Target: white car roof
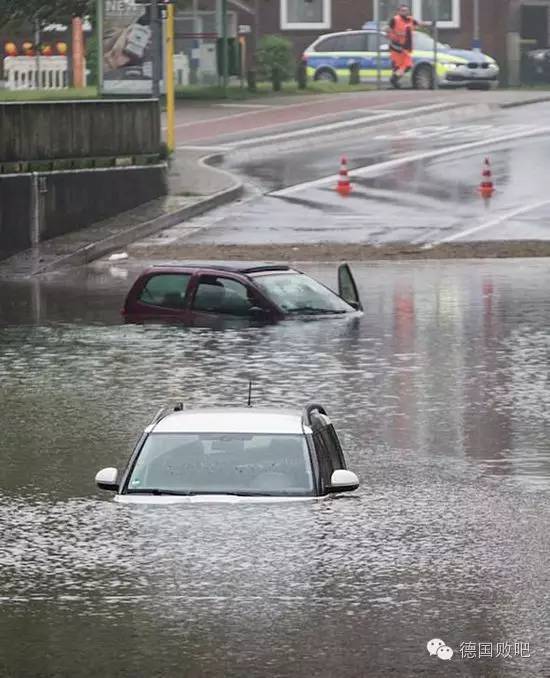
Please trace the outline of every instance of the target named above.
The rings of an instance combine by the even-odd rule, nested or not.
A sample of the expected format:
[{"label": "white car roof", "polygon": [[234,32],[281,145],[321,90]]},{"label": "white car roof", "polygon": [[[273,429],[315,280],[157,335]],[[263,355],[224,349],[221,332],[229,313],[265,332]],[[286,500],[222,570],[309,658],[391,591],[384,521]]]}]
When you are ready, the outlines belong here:
[{"label": "white car roof", "polygon": [[292,410],[273,409],[250,407],[251,408],[214,408],[191,410],[185,410],[172,413],[161,419],[158,423],[147,428],[146,432],[163,433],[239,433],[303,434],[310,431],[309,427],[302,427],[302,414]]}]

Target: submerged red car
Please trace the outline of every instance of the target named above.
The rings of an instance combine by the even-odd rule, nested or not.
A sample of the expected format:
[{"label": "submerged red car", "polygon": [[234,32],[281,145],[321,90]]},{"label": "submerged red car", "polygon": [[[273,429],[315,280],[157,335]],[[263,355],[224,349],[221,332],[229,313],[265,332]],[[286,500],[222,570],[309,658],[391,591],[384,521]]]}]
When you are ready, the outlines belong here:
[{"label": "submerged red car", "polygon": [[357,314],[363,310],[351,271],[347,263],[338,267],[338,294],[304,273],[285,265],[260,264],[256,265],[233,264],[207,265],[206,264],[153,266],[142,272],[128,293],[122,313],[129,320],[141,320],[150,318],[173,319],[194,323],[215,318],[246,318],[268,322],[281,320],[289,317],[310,316],[332,317],[347,314]]}]

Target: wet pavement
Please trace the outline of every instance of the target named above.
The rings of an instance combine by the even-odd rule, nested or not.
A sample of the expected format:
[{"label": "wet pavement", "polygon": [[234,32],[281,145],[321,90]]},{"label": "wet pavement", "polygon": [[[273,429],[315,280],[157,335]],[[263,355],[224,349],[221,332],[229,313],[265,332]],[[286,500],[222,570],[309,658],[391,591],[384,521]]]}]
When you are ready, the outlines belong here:
[{"label": "wet pavement", "polygon": [[435,105],[450,106],[457,109],[473,105],[483,104],[497,108],[501,106],[514,106],[542,100],[549,101],[550,96],[547,92],[534,90],[497,90],[486,92],[463,90],[418,91],[404,89],[399,91],[390,88],[379,91],[369,91],[322,95],[316,94],[265,96],[239,101],[203,102],[179,101],[176,112],[176,140],[179,146],[200,145],[238,144],[254,137],[266,136],[292,130],[307,130],[316,125],[342,122],[417,107]]},{"label": "wet pavement", "polygon": [[[253,245],[335,243],[363,243],[383,245],[399,242],[426,244],[496,240],[550,240],[550,200],[547,193],[547,162],[550,152],[550,103],[501,111],[488,118],[447,124],[428,124],[419,119],[397,128],[356,131],[332,141],[328,138],[281,148],[270,146],[231,152],[225,167],[248,181],[250,196],[246,202],[222,208],[193,221],[136,244],[131,249],[136,255],[154,245],[166,246],[167,250],[181,245]],[[483,201],[477,190],[485,157],[490,157],[496,191],[490,202]],[[347,156],[353,187],[351,196],[341,197],[335,190],[341,155]]]},{"label": "wet pavement", "polygon": [[[97,265],[76,273],[25,282],[0,282],[0,421],[2,433],[0,587],[0,675],[10,678],[124,676],[381,676],[544,676],[550,674],[550,618],[547,601],[550,503],[549,260],[511,260],[496,262],[401,262],[353,266],[366,310],[360,321],[299,322],[219,331],[171,326],[121,324],[119,312],[124,295],[141,265]],[[350,464],[363,481],[358,494],[305,505],[144,508],[116,505],[92,486],[95,472],[104,465],[123,465],[141,428],[166,400],[182,399],[189,405],[245,403],[247,374],[256,375],[256,403],[302,407],[310,399],[325,403],[343,440]],[[433,637],[443,639],[456,652],[448,664],[428,655],[425,644]],[[335,283],[335,266],[318,265],[303,268],[328,284]],[[461,643],[474,643],[476,657],[491,644],[493,658],[461,658]]]}]

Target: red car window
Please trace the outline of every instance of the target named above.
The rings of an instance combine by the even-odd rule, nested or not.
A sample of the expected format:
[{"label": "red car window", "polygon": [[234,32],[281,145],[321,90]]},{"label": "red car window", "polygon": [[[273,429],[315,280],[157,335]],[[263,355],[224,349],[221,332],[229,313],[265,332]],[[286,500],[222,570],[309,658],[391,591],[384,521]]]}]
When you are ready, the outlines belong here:
[{"label": "red car window", "polygon": [[199,311],[241,316],[250,314],[251,308],[255,306],[252,293],[247,286],[234,279],[218,276],[203,275],[200,279],[195,295],[192,306],[194,310]]},{"label": "red car window", "polygon": [[152,276],[147,282],[145,286],[142,290],[139,297],[140,302],[148,305],[179,309],[184,308],[186,291],[191,275],[187,273],[165,273]]}]

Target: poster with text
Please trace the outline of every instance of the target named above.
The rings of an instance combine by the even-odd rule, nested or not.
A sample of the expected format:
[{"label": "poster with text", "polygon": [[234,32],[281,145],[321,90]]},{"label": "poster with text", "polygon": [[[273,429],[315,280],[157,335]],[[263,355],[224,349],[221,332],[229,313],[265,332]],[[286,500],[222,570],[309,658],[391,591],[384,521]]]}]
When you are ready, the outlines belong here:
[{"label": "poster with text", "polygon": [[103,28],[103,74],[102,93],[117,95],[151,95],[153,70],[152,57],[152,35],[149,5],[139,4],[132,0],[105,0]]}]

